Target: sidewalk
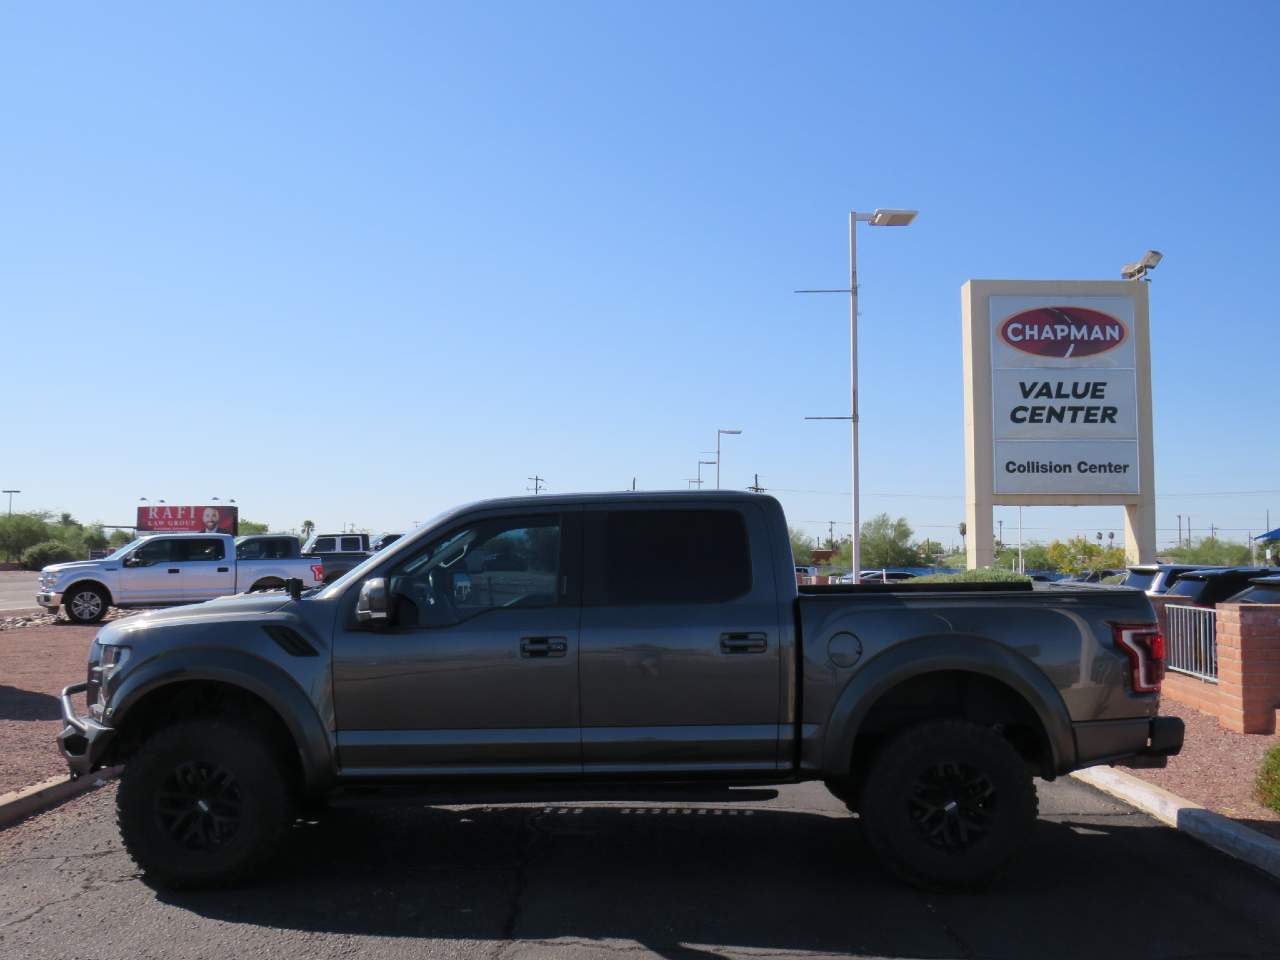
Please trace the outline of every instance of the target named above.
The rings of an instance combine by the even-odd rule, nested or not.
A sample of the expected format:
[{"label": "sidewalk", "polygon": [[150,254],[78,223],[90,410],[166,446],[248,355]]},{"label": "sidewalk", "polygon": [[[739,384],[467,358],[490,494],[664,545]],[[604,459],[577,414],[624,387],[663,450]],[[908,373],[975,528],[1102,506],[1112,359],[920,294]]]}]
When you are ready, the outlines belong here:
[{"label": "sidewalk", "polygon": [[0,793],[23,788],[57,775],[65,775],[67,769],[54,740],[62,725],[58,698],[63,686],[85,679],[89,647],[99,626],[58,625],[25,627],[0,632],[0,745]]},{"label": "sidewalk", "polygon": [[1215,718],[1165,696],[1160,703],[1160,713],[1182,718],[1187,726],[1184,748],[1164,769],[1135,769],[1126,772],[1272,837],[1280,839],[1280,815],[1261,805],[1254,797],[1254,782],[1264,754],[1271,747],[1280,743],[1280,736],[1238,734],[1223,729]]}]

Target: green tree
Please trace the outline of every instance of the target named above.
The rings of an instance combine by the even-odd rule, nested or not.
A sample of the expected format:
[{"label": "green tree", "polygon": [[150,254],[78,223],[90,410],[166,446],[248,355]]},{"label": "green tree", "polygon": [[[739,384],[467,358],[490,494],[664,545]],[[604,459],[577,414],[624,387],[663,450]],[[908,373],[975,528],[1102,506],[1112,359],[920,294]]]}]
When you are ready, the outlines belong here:
[{"label": "green tree", "polygon": [[916,548],[921,557],[925,566],[931,566],[939,564],[944,554],[944,549],[941,542],[927,538],[917,543]]},{"label": "green tree", "polygon": [[1175,562],[1211,565],[1240,566],[1251,564],[1251,552],[1248,545],[1224,541],[1215,537],[1205,537],[1191,544],[1185,544],[1168,550],[1162,551],[1162,555]]},{"label": "green tree", "polygon": [[809,565],[812,559],[812,552],[816,545],[814,538],[795,528],[789,528],[790,545],[795,563],[801,565]]},{"label": "green tree", "polygon": [[108,540],[108,547],[117,548],[126,545],[131,542],[133,538],[128,531],[119,529],[113,531]]},{"label": "green tree", "polygon": [[244,519],[239,519],[238,524],[238,531],[239,535],[247,535],[264,534],[269,532],[269,523],[259,523]]},{"label": "green tree", "polygon": [[0,550],[3,550],[7,559],[12,560],[19,556],[28,548],[51,539],[53,532],[40,513],[19,513],[10,515],[0,516]]},{"label": "green tree", "polygon": [[86,528],[83,537],[83,542],[86,548],[92,550],[100,550],[105,549],[108,545],[108,539],[101,524],[93,524]]},{"label": "green tree", "polygon": [[1070,574],[1077,574],[1100,569],[1124,569],[1125,561],[1123,550],[1117,547],[1103,547],[1085,537],[1077,536],[1066,541],[1054,540],[1047,548],[1048,558],[1054,570]]},{"label": "green tree", "polygon": [[864,569],[876,569],[886,567],[912,567],[925,565],[917,547],[912,544],[913,532],[905,518],[891,519],[888,514],[882,513],[863,523],[861,529],[861,561]]},{"label": "green tree", "polygon": [[303,540],[309,539],[315,530],[315,523],[311,520],[308,519],[303,521],[301,528],[301,535]]}]

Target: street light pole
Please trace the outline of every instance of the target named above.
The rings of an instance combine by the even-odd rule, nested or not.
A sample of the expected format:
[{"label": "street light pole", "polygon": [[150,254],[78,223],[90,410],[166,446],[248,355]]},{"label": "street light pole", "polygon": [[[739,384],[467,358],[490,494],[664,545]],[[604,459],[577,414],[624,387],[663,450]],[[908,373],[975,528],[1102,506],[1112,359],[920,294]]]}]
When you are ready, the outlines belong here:
[{"label": "street light pole", "polygon": [[717,428],[716,458],[716,490],[720,489],[721,435],[741,435],[742,429],[729,429]]},{"label": "street light pole", "polygon": [[[908,226],[915,218],[918,212],[914,210],[876,208],[874,212],[860,214],[851,210],[848,222],[849,244],[849,282],[847,290],[835,289],[808,289],[794,291],[798,293],[848,293],[850,300],[850,340],[851,406],[848,418],[851,422],[851,491],[852,525],[851,548],[852,571],[855,578],[860,574],[861,562],[859,488],[859,396],[857,330],[858,306],[858,287],[856,257],[856,224],[861,221],[871,226]],[[805,417],[812,420],[842,420],[846,417],[821,417]]]},{"label": "street light pole", "polygon": [[857,326],[858,308],[858,284],[856,260],[856,214],[851,210],[848,223],[849,243],[850,348],[851,392],[851,509],[852,516],[851,557],[852,575],[856,584],[861,574],[860,508],[859,486],[860,482],[859,431],[859,399]]},{"label": "street light pole", "polygon": [[23,491],[14,489],[0,491],[8,495],[8,515],[12,516],[12,502],[14,494],[19,494]]}]

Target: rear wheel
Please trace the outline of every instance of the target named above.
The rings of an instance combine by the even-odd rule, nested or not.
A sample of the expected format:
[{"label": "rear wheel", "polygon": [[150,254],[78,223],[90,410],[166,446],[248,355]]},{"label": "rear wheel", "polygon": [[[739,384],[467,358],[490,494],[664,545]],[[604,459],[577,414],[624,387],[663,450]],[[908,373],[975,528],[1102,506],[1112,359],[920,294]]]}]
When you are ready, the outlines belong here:
[{"label": "rear wheel", "polygon": [[960,888],[984,882],[1004,869],[1028,840],[1037,815],[1037,797],[1030,772],[1020,754],[995,730],[958,719],[929,722],[909,729],[886,744],[871,765],[861,796],[861,814],[869,844],[887,867],[912,884],[929,888]]},{"label": "rear wheel", "polygon": [[126,765],[117,796],[117,819],[126,850],[149,878],[165,886],[184,888],[224,885],[246,878],[274,854],[294,816],[282,759],[258,730],[216,718],[187,720],[161,730],[148,739]]},{"label": "rear wheel", "polygon": [[109,608],[109,600],[104,590],[92,584],[77,584],[72,587],[63,598],[65,611],[68,619],[77,624],[92,624],[101,620]]}]

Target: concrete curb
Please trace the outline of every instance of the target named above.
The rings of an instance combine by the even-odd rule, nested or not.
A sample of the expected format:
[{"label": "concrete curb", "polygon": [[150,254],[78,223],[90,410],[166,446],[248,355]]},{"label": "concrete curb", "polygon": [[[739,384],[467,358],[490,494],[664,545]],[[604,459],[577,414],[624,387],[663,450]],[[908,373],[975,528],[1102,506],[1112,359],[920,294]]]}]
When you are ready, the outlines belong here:
[{"label": "concrete curb", "polygon": [[1136,808],[1158,820],[1222,852],[1280,878],[1280,840],[1275,839],[1129,774],[1110,767],[1094,767],[1075,772],[1072,776]]},{"label": "concrete curb", "polygon": [[123,767],[111,767],[72,781],[69,777],[55,777],[25,788],[0,795],[0,828],[56,806],[72,798],[97,788],[118,777]]}]

